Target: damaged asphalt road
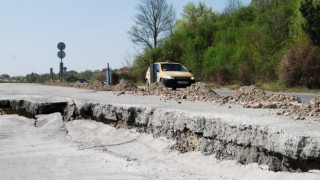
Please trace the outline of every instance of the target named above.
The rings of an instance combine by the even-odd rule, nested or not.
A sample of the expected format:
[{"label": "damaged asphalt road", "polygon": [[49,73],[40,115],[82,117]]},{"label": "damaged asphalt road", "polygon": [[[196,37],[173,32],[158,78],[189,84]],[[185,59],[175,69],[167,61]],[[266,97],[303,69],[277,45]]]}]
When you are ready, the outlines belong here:
[{"label": "damaged asphalt road", "polygon": [[[1,85],[0,90],[4,89],[4,93],[0,94],[0,99],[22,99],[32,102],[42,103],[55,102],[73,102],[76,107],[74,112],[78,112],[74,118],[81,118],[81,112],[87,112],[88,118],[93,119],[107,123],[113,121],[109,125],[119,127],[130,128],[139,125],[136,129],[139,133],[151,133],[153,137],[160,138],[164,137],[170,139],[179,134],[180,140],[173,146],[175,151],[183,149],[186,147],[194,147],[184,152],[190,153],[194,150],[199,151],[207,155],[206,158],[213,157],[240,160],[250,153],[245,152],[238,148],[236,144],[241,145],[238,147],[245,147],[248,143],[251,146],[262,147],[271,152],[270,150],[282,153],[285,157],[310,158],[312,153],[318,153],[313,151],[308,151],[309,148],[317,147],[318,133],[315,133],[319,122],[306,120],[294,122],[295,126],[290,125],[294,121],[288,117],[278,117],[273,110],[258,109],[260,110],[245,109],[233,104],[230,110],[229,106],[222,106],[215,104],[195,102],[186,102],[184,101],[180,104],[173,100],[164,102],[160,97],[144,97],[133,95],[116,96],[111,92],[92,91],[69,88],[43,86],[34,84],[24,84],[23,86],[18,84],[10,85]],[[245,164],[249,167],[254,164],[255,154],[252,148],[250,157],[245,159]],[[286,148],[287,143],[291,146],[300,149],[297,153],[293,148],[291,153],[287,150],[282,152],[282,148]],[[88,147],[100,147],[104,144],[100,140]],[[85,144],[92,141],[84,142],[83,137],[76,140]],[[304,146],[295,146],[295,143],[302,144],[298,141],[304,141]],[[224,147],[222,146],[221,142],[233,142]],[[252,134],[252,139],[248,132],[258,132],[263,134]],[[210,150],[210,148],[216,149],[220,147],[219,153]],[[303,129],[297,130],[302,127],[309,128],[308,132]],[[129,159],[139,159],[142,157],[129,157]],[[228,155],[228,151],[234,149],[233,153]],[[219,141],[209,141],[214,137]],[[276,168],[288,168],[288,166],[282,167],[276,166]],[[88,124],[82,128],[93,126]],[[82,108],[85,107],[92,107],[86,110]],[[216,176],[209,173],[211,178]],[[274,122],[281,122],[278,126]],[[121,144],[127,141],[122,141],[117,144]],[[39,119],[37,119],[37,127],[39,124]],[[187,126],[182,122],[187,121]],[[136,112],[134,116],[129,114]],[[33,127],[33,121],[29,122]],[[269,164],[269,168],[272,168],[272,164]],[[79,126],[84,123],[82,120]],[[298,137],[308,137],[301,139]],[[262,135],[266,133],[270,135]]]}]

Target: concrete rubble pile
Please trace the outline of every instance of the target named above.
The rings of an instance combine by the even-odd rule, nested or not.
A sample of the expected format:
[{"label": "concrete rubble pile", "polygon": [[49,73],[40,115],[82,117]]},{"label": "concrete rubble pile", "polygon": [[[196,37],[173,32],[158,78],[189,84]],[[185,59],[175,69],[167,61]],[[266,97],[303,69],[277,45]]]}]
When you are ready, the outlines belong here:
[{"label": "concrete rubble pile", "polygon": [[157,95],[159,96],[161,95],[165,96],[170,95],[173,93],[161,82],[158,82],[154,83],[148,86],[144,89],[141,89],[138,94],[143,95]]},{"label": "concrete rubble pile", "polygon": [[138,87],[133,84],[130,80],[122,79],[117,85],[113,86],[112,87],[112,91],[123,91],[121,92],[128,91],[135,91],[135,93],[138,89]]},{"label": "concrete rubble pile", "polygon": [[65,81],[57,80],[50,80],[44,83],[45,85],[56,86],[72,87],[77,88],[92,90],[110,91],[111,91],[111,86],[109,85],[105,85],[103,82],[99,81],[95,81],[87,83],[88,82],[82,83],[78,82],[74,83],[69,83]]},{"label": "concrete rubble pile", "polygon": [[253,85],[251,86],[244,86],[240,88],[232,94],[229,96],[222,99],[226,103],[234,103],[243,104],[243,107],[248,108],[264,108],[273,109],[286,108],[293,105],[297,105],[302,102],[300,98],[293,96],[280,94],[272,95],[269,96],[263,91],[259,88]]},{"label": "concrete rubble pile", "polygon": [[219,101],[221,98],[221,96],[219,95],[214,91],[207,85],[203,83],[199,82],[196,83],[186,88],[181,90],[177,95],[176,97],[179,99],[183,99],[191,101]]},{"label": "concrete rubble pile", "polygon": [[296,120],[301,120],[305,119],[306,116],[312,117],[316,119],[320,119],[320,97],[316,97],[309,102],[303,103],[301,105],[295,106],[290,106],[284,109],[282,110],[284,111],[277,113],[280,115],[288,116],[293,115],[293,118]]},{"label": "concrete rubble pile", "polygon": [[[109,91],[111,90],[111,86],[109,85],[107,85],[100,81],[94,81],[86,84],[88,84],[87,88],[88,86],[88,89],[94,90],[98,90]],[[85,84],[84,83],[80,83],[78,82],[74,84],[73,85],[74,88],[76,85],[80,85],[81,87],[81,84]]]},{"label": "concrete rubble pile", "polygon": [[79,88],[84,89],[90,89],[90,84],[88,83],[83,83],[77,82],[75,83],[69,83],[69,87]]},{"label": "concrete rubble pile", "polygon": [[230,97],[227,97],[228,102],[242,102],[259,101],[263,101],[266,97],[266,93],[257,87],[252,85],[253,86],[244,86],[240,88],[229,96]]},{"label": "concrete rubble pile", "polygon": [[243,104],[243,108],[255,108],[278,109],[282,109],[276,114],[280,115],[289,116],[293,117],[293,119],[298,120],[304,120],[306,116],[313,117],[316,121],[316,119],[320,119],[320,97],[315,98],[308,102],[302,102],[301,99],[295,96],[279,94],[267,96],[266,93],[255,86],[244,86],[239,89],[232,94],[228,97],[221,98],[224,103],[234,103]]},{"label": "concrete rubble pile", "polygon": [[199,82],[195,83],[188,87],[179,91],[170,91],[162,82],[159,82],[152,84],[147,87],[143,90],[140,91],[140,94],[145,95],[158,95],[162,96],[167,99],[183,100],[192,101],[219,101],[221,97],[221,96],[216,93],[207,85],[203,83]]},{"label": "concrete rubble pile", "polygon": [[45,85],[56,86],[70,86],[69,83],[65,82],[67,81],[59,80],[50,80],[44,83]]},{"label": "concrete rubble pile", "polygon": [[112,91],[137,91],[138,88],[132,82],[128,80],[122,79],[118,84],[113,86],[111,85],[107,85],[100,81],[96,81],[80,83],[80,82],[73,83],[69,83],[65,81],[57,80],[50,80],[44,83],[45,85],[56,86],[72,87],[77,88],[92,90]]},{"label": "concrete rubble pile", "polygon": [[276,109],[282,108],[286,108],[293,105],[297,105],[303,102],[301,100],[299,97],[289,95],[277,94],[275,95],[267,96],[267,97],[263,103],[262,107],[265,108],[278,108]]}]

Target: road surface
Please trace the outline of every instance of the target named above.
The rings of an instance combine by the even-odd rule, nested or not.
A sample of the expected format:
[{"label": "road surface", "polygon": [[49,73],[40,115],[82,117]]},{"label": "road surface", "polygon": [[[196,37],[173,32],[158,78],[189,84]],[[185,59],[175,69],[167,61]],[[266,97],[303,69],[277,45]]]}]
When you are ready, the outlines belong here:
[{"label": "road surface", "polygon": [[[254,163],[243,166],[235,161],[221,161],[211,156],[205,156],[198,152],[190,152],[182,154],[175,149],[173,141],[162,137],[154,138],[148,134],[141,134],[132,129],[116,129],[107,125],[93,121],[81,120],[76,120],[64,123],[59,113],[40,115],[37,120],[37,127],[34,126],[34,120],[15,115],[0,115],[0,179],[26,179],[129,179],[263,179],[299,180],[304,179],[320,179],[319,171],[312,171],[305,173],[269,172],[265,166]],[[76,101],[97,103],[128,104],[139,104],[162,108],[183,109],[191,112],[206,113],[213,112],[219,114],[229,113],[243,117],[261,117],[265,115],[275,119],[274,113],[267,110],[254,110],[233,106],[231,110],[228,106],[222,106],[205,103],[182,102],[181,104],[174,101],[163,102],[160,97],[127,95],[118,96],[113,93],[62,87],[53,87],[34,84],[0,84],[0,98],[22,98],[26,99],[31,98],[40,101],[55,100],[71,98]]]}]

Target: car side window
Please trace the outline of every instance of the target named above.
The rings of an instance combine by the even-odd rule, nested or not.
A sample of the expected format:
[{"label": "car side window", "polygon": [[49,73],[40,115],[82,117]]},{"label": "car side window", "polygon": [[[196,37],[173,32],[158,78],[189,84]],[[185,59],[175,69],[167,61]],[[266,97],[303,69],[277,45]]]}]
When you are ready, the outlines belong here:
[{"label": "car side window", "polygon": [[158,73],[160,71],[159,64],[156,64],[156,67]]},{"label": "car side window", "polygon": [[163,71],[167,71],[167,69],[166,64],[162,64],[161,67]]}]

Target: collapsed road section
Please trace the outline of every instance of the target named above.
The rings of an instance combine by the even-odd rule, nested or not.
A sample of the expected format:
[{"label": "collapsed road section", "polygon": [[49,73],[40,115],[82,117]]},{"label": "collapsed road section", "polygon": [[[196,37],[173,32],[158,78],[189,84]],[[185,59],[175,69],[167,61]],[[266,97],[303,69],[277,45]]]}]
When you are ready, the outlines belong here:
[{"label": "collapsed road section", "polygon": [[274,110],[252,109],[244,109],[236,105],[221,106],[204,103],[183,102],[181,105],[174,101],[163,102],[159,97],[147,97],[127,95],[119,97],[110,92],[89,91],[62,87],[51,87],[36,85],[23,85],[29,87],[24,91],[16,87],[22,85],[11,85],[15,89],[7,90],[1,86],[0,107],[3,114],[9,114],[13,113],[31,117],[35,117],[39,114],[47,114],[57,112],[61,113],[65,121],[77,119],[89,119],[105,123],[118,128],[135,128],[141,132],[152,134],[156,137],[165,137],[176,140],[176,149],[182,152],[199,151],[206,155],[213,155],[220,159],[233,159],[243,164],[256,163],[268,165],[270,170],[277,171],[307,171],[313,169],[320,169],[320,122],[308,119],[302,120],[294,120],[289,117],[276,116]]},{"label": "collapsed road section", "polygon": [[[151,108],[140,106],[103,104],[81,103],[67,104],[71,101],[56,103],[43,103],[31,102],[27,100],[5,99],[7,100],[0,100],[0,108],[6,113],[12,113],[34,115],[44,113],[62,112],[65,120],[80,119],[90,119],[103,122],[110,125],[121,128],[136,128],[141,132],[152,133],[155,137],[164,136],[168,138],[176,139],[177,147],[181,152],[194,151],[200,151],[204,154],[209,155],[213,154],[220,159],[234,159],[244,164],[256,162],[260,164],[267,164],[272,171],[306,171],[312,169],[320,169],[319,159],[320,155],[319,145],[320,143],[319,126],[319,122],[309,121],[290,122],[278,120],[276,124],[273,119],[268,120],[268,117],[262,117],[259,119],[247,119],[243,117],[206,115],[186,112],[177,110]],[[64,107],[63,112],[61,107]]]}]

